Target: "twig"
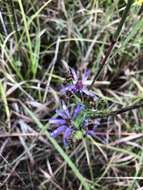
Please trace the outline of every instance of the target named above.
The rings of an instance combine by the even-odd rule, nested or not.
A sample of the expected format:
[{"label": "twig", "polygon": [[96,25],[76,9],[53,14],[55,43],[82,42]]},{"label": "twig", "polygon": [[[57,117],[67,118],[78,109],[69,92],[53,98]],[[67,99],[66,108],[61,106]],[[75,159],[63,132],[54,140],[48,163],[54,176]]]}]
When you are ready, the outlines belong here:
[{"label": "twig", "polygon": [[113,111],[106,113],[98,113],[100,114],[96,113],[95,112],[95,117],[102,118],[111,116],[115,116],[119,114],[121,114],[128,111],[135,109],[137,109],[141,107],[143,107],[143,103],[139,103],[141,104],[131,105],[133,106],[128,106],[124,108],[123,108]]},{"label": "twig", "polygon": [[135,1],[133,0],[129,0],[123,13],[121,20],[115,33],[112,40],[111,39],[111,43],[109,47],[105,56],[101,62],[101,65],[98,71],[95,75],[91,84],[89,87],[90,88],[92,87],[95,81],[96,81],[100,74],[104,66],[107,62],[107,61],[111,54],[114,46],[118,40],[118,38],[122,29],[123,26],[127,17],[129,11],[133,2]]},{"label": "twig", "polygon": [[[14,133],[4,133],[0,134],[0,139],[2,138],[6,138],[11,137],[9,138],[22,137],[28,137],[33,138],[31,137],[35,137],[39,136],[37,137],[45,136],[45,134],[35,133],[37,132],[33,133],[32,132],[30,133],[16,133],[12,132]],[[143,133],[129,132],[123,132],[122,131],[121,136],[136,136],[140,135],[138,136],[143,136]],[[104,136],[107,135],[107,132],[102,132],[96,131],[96,135],[100,136]],[[110,136],[114,136],[119,135],[115,132],[108,132],[109,137]]]}]

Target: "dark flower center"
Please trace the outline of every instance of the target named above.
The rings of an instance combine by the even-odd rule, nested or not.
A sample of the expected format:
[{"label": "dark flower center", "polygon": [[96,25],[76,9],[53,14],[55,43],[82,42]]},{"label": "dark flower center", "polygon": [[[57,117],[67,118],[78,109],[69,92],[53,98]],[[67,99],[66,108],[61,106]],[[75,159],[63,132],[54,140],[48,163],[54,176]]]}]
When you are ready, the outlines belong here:
[{"label": "dark flower center", "polygon": [[77,83],[75,85],[77,90],[81,90],[83,88],[83,84],[81,80],[77,81]]},{"label": "dark flower center", "polygon": [[71,120],[70,119],[66,119],[66,123],[69,127],[71,124]]}]

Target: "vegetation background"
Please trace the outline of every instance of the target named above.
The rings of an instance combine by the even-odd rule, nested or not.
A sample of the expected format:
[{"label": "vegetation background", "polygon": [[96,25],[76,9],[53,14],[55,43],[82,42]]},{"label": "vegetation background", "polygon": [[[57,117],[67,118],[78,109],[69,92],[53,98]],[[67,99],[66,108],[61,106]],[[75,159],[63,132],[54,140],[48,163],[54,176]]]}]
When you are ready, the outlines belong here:
[{"label": "vegetation background", "polygon": [[[0,189],[9,190],[78,190],[86,189],[117,190],[139,190],[143,189],[143,108],[136,109],[116,116],[103,119],[97,133],[97,139],[92,141],[84,139],[74,143],[70,149],[65,149],[61,138],[52,139],[49,133],[51,130],[48,120],[52,115],[59,104],[60,99],[59,94],[60,86],[66,78],[66,73],[65,64],[81,72],[88,68],[91,70],[90,80],[92,81],[93,77],[98,70],[102,59],[105,55],[110,44],[113,35],[117,28],[126,5],[127,1],[123,0],[29,0],[1,0],[0,3]],[[93,86],[93,90],[100,96],[112,102],[112,109],[114,110],[131,105],[142,102],[143,98],[143,21],[143,6],[133,3],[119,38],[109,59],[100,76]]]}]

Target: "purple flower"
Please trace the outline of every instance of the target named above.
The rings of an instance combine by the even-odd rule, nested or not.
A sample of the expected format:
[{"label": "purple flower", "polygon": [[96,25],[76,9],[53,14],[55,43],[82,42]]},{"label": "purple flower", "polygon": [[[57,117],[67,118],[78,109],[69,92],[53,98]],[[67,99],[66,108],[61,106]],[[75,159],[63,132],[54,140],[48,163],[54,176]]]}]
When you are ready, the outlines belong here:
[{"label": "purple flower", "polygon": [[85,120],[84,123],[83,128],[85,132],[85,135],[89,135],[95,137],[96,130],[97,128],[100,124],[100,119],[92,120],[89,118]]},{"label": "purple flower", "polygon": [[80,112],[83,107],[79,102],[78,104],[74,110],[72,114],[66,105],[64,101],[62,101],[62,111],[60,110],[56,110],[57,115],[58,113],[58,118],[52,118],[49,120],[50,124],[54,124],[57,128],[52,132],[51,133],[51,137],[55,138],[56,137],[60,135],[61,134],[63,134],[63,141],[65,146],[69,145],[68,144],[67,142],[68,138],[72,135],[72,130],[74,130],[75,129],[74,124],[74,119],[76,118],[78,113]]},{"label": "purple flower", "polygon": [[[89,135],[95,137],[97,127],[100,125],[100,119],[96,119],[93,124],[93,128],[92,129],[88,129],[89,122],[87,119],[85,122],[84,127],[83,127],[86,131],[86,135]],[[86,130],[86,129],[87,129],[88,130]]]},{"label": "purple flower", "polygon": [[76,94],[76,93],[85,94],[92,97],[97,98],[96,94],[93,92],[88,90],[87,85],[88,80],[87,82],[87,80],[89,76],[90,72],[89,70],[85,71],[85,74],[84,72],[83,76],[81,80],[80,78],[77,74],[74,69],[71,69],[71,73],[72,77],[73,78],[72,83],[69,84],[61,90],[62,95],[63,94],[66,94],[66,92],[70,91]]}]

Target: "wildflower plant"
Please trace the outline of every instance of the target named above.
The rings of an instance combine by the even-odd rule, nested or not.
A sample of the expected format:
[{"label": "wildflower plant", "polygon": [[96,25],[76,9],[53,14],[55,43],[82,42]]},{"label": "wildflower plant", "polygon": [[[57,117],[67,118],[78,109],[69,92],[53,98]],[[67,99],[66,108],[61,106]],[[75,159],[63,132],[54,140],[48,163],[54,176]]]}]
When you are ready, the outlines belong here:
[{"label": "wildflower plant", "polygon": [[86,70],[82,77],[80,79],[80,77],[73,68],[72,70],[71,68],[71,82],[67,84],[64,88],[62,88],[60,92],[62,93],[60,94],[66,94],[67,92],[71,92],[73,93],[82,95],[85,94],[88,96],[92,97],[97,98],[96,94],[93,91],[89,90],[87,86],[88,86],[88,80],[87,80],[89,76],[90,72],[89,70]]},{"label": "wildflower plant", "polygon": [[[98,119],[93,119],[93,115],[96,111],[96,109],[92,109],[88,107],[83,98],[84,94],[88,97],[86,98],[91,97],[96,101],[99,99],[95,92],[92,91],[88,89],[87,80],[89,76],[90,72],[89,70],[86,71],[81,78],[79,76],[75,71],[74,69],[71,69],[71,80],[62,88],[60,92],[62,95],[66,95],[72,101],[68,101],[69,105],[68,106],[62,98],[61,103],[61,109],[57,109],[56,111],[57,117],[52,118],[48,121],[52,126],[56,128],[51,133],[51,137],[55,138],[62,134],[63,136],[63,142],[65,147],[69,146],[68,145],[68,139],[71,138],[74,140],[80,139],[81,137],[89,135],[94,136],[95,136],[96,129],[100,124],[100,120]],[[71,99],[67,92],[70,92],[75,95],[74,98]],[[93,126],[89,129],[88,130],[88,125]]]},{"label": "wildflower plant", "polygon": [[[103,98],[98,97],[95,92],[89,90],[86,84],[85,84],[87,80],[89,75],[89,71],[86,71],[81,79],[79,77],[76,72],[72,69],[71,70],[72,76],[72,80],[68,81],[70,82],[66,84],[66,86],[61,89],[60,93],[61,93],[67,96],[69,91],[73,93],[75,95],[72,99],[70,96],[67,98],[71,99],[71,100],[65,103],[64,99],[61,100],[61,109],[54,110],[58,117],[54,117],[49,120],[49,122],[53,128],[54,126],[55,128],[51,133],[51,137],[55,138],[61,135],[62,133],[63,137],[63,142],[65,147],[66,147],[70,144],[68,144],[68,139],[72,139],[73,141],[81,139],[82,137],[93,136],[91,137],[96,137],[96,131],[98,126],[100,126],[102,117],[107,117],[110,115],[114,115],[127,111],[131,109],[135,109],[141,106],[141,105],[132,106],[127,107],[127,108],[111,112],[110,107],[108,101],[103,99]],[[93,106],[88,105],[83,97],[86,93],[87,98],[92,96],[94,103],[95,107]]]},{"label": "wildflower plant", "polygon": [[[106,117],[110,115],[115,115],[129,110],[138,108],[142,106],[142,104],[138,105],[129,106],[120,110],[117,110],[112,112],[108,106],[108,102],[104,101],[103,101],[106,105],[101,106],[102,99],[97,96],[95,92],[94,92],[89,89],[92,89],[94,83],[98,78],[102,70],[107,63],[116,43],[117,43],[123,26],[127,17],[132,4],[134,3],[134,0],[129,0],[124,11],[121,19],[116,31],[115,32],[109,46],[104,58],[101,61],[100,67],[93,77],[93,79],[90,85],[88,83],[88,79],[90,72],[89,70],[86,70],[82,77],[79,76],[74,69],[71,69],[71,78],[65,86],[60,90],[60,94],[65,96],[68,97],[68,102],[67,106],[66,104],[62,99],[62,111],[60,110],[56,110],[56,112],[58,116],[57,118],[51,118],[49,122],[53,125],[55,125],[56,129],[51,132],[51,136],[54,138],[60,135],[61,134],[63,134],[63,141],[65,146],[69,145],[68,144],[67,141],[69,137],[73,138],[79,136],[77,137],[81,136],[79,134],[87,136],[89,135],[94,137],[96,134],[96,130],[98,126],[99,126],[101,121],[99,118]],[[84,98],[82,98],[86,95],[87,99],[89,96],[94,102],[95,108],[89,106],[85,102]],[[70,97],[68,92],[69,92],[75,96],[72,98]],[[142,4],[142,0],[137,0],[138,4]],[[91,121],[92,122],[92,126],[90,129],[89,127]],[[72,112],[71,108],[73,104],[73,110]]]},{"label": "wildflower plant", "polygon": [[83,108],[83,107],[79,102],[73,111],[73,113],[71,113],[71,112],[63,100],[62,102],[62,110],[56,110],[56,112],[58,116],[57,118],[51,118],[49,122],[52,124],[55,124],[56,128],[57,127],[51,134],[51,136],[55,138],[56,137],[63,133],[63,141],[65,146],[67,146],[67,139],[72,135],[73,131],[75,131],[79,129],[75,126],[74,121],[78,114]]}]

